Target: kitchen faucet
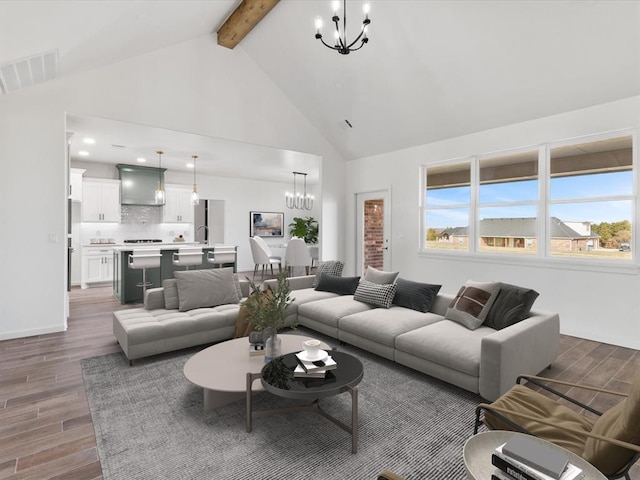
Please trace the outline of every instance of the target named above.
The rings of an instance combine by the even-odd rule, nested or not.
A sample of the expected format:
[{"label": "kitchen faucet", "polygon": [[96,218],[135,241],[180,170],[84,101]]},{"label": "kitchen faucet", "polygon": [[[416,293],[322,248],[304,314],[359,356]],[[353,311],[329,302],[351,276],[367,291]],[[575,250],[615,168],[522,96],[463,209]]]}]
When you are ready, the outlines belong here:
[{"label": "kitchen faucet", "polygon": [[205,230],[205,237],[204,239],[205,241],[201,243],[206,243],[208,239],[208,230],[209,230],[208,226],[204,225],[199,225],[201,226],[198,226],[195,232],[195,235],[193,236],[197,236],[200,229],[204,228]]}]

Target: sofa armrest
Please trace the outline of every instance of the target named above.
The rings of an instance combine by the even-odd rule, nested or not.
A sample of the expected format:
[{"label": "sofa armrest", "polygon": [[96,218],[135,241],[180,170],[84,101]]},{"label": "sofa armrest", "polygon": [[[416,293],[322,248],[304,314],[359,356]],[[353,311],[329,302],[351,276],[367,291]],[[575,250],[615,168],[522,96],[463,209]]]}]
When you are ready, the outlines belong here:
[{"label": "sofa armrest", "polygon": [[[313,282],[315,278],[315,275],[308,275],[304,276],[289,277],[288,279],[291,291],[298,290],[308,288],[312,288]],[[263,282],[263,288],[265,289],[269,287],[273,289],[277,289],[277,279],[270,279]]]},{"label": "sofa armrest", "polygon": [[550,365],[556,358],[558,354],[560,338],[559,327],[559,314],[541,311],[532,311],[530,317],[520,322],[486,336],[482,338],[479,381],[479,392],[482,397],[488,400],[493,401],[512,387],[516,382],[516,378],[521,374],[537,374]]},{"label": "sofa armrest", "polygon": [[144,308],[147,310],[165,309],[164,296],[164,288],[159,287],[157,288],[147,289],[145,294],[144,301]]}]

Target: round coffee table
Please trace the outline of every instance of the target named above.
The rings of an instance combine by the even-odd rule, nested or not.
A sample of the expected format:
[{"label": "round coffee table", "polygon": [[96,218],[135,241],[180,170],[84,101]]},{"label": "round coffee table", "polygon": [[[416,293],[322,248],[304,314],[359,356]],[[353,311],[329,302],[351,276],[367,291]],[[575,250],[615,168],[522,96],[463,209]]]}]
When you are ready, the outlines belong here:
[{"label": "round coffee table", "polygon": [[[357,453],[358,431],[358,391],[356,387],[364,377],[363,366],[359,359],[349,354],[331,349],[330,354],[337,364],[337,368],[328,371],[325,378],[294,378],[294,371],[298,363],[295,353],[290,353],[277,358],[266,364],[258,374],[247,374],[247,431],[251,432],[252,414],[268,414],[292,411],[312,411],[320,414],[331,421],[339,427],[351,434],[352,438],[352,453]],[[280,397],[312,402],[307,404],[268,410],[252,411],[251,400],[252,383],[260,377],[262,387],[269,392]],[[351,425],[347,425],[334,417],[320,407],[319,399],[337,395],[344,392],[349,392],[352,400]]]},{"label": "round coffee table", "polygon": [[[203,388],[204,392],[204,410],[208,411],[244,398],[246,394],[246,373],[259,373],[265,364],[263,355],[249,356],[249,343],[246,336],[216,344],[205,349],[196,354],[187,361],[183,370],[185,377],[192,383]],[[278,334],[282,341],[282,353],[298,352],[302,349],[302,343],[312,337],[298,335],[284,334]],[[331,349],[327,344],[322,343],[321,349]],[[252,390],[256,392],[264,389],[259,387]]]},{"label": "round coffee table", "polygon": [[[517,432],[496,430],[479,433],[469,438],[466,442],[463,449],[463,455],[465,467],[468,475],[468,480],[482,480],[491,478],[491,474],[495,468],[491,462],[491,457],[495,448],[505,443],[514,435],[525,435]],[[569,458],[569,462],[575,465],[583,471],[585,479],[594,480],[606,480],[606,477],[592,465],[582,458],[575,454],[559,446],[546,441],[537,437],[531,437],[536,441],[547,445],[551,445],[566,454]]]}]

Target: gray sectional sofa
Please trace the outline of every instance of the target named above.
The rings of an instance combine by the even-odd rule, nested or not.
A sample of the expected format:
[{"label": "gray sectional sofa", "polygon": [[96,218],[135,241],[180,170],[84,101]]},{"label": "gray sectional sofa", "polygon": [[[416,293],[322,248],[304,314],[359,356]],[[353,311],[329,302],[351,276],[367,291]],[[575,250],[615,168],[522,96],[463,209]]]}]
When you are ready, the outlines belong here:
[{"label": "gray sectional sofa", "polygon": [[[315,276],[289,278],[293,301],[289,308],[287,324],[297,323],[337,339],[481,395],[485,399],[493,401],[515,384],[516,377],[523,373],[536,374],[552,364],[557,356],[559,345],[559,317],[557,313],[535,310],[530,311],[528,318],[499,330],[484,325],[472,330],[457,322],[445,318],[448,309],[454,299],[454,295],[438,293],[427,313],[395,305],[388,308],[378,308],[355,299],[353,295],[344,295],[316,290],[312,287]],[[266,280],[265,287],[276,288],[276,281]]]},{"label": "gray sectional sofa", "polygon": [[[286,325],[298,324],[481,395],[492,402],[510,388],[519,374],[537,374],[556,360],[559,344],[559,317],[556,313],[533,310],[522,321],[498,330],[485,325],[473,329],[444,317],[457,296],[436,292],[427,312],[396,305],[386,308],[378,308],[369,303],[357,300],[353,294],[341,294],[313,288],[315,275],[289,278],[294,300],[288,308]],[[132,360],[183,348],[226,340],[233,337],[240,307],[239,300],[249,294],[248,281],[240,281],[224,268],[218,272],[208,271],[176,272],[177,280],[165,280],[164,288],[148,289],[143,308],[115,311],[113,317],[113,332],[127,358]],[[197,304],[206,292],[211,292],[212,288],[226,291],[222,296],[223,303],[212,307],[202,307]],[[266,280],[263,287],[277,288],[277,280]],[[202,275],[216,277],[214,284],[203,282]],[[236,297],[225,303],[223,299],[232,297],[231,288],[237,292]]]},{"label": "gray sectional sofa", "polygon": [[[198,345],[217,342],[232,338],[236,325],[241,299],[249,295],[249,282],[235,276],[230,268],[175,272],[177,280],[163,280],[163,287],[147,289],[144,301],[144,307],[115,311],[113,315],[113,333],[130,363],[136,359]],[[216,298],[205,300],[202,287],[222,293]],[[178,282],[182,280],[186,292],[180,304]],[[210,304],[221,303],[216,306],[199,306],[200,300]]]}]

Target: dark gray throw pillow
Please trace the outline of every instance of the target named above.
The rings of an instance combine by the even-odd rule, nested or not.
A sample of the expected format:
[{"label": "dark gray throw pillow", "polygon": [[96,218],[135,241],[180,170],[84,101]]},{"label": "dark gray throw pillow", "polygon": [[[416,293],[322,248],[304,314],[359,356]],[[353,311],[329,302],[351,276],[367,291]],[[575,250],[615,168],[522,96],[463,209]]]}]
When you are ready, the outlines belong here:
[{"label": "dark gray throw pillow", "polygon": [[325,291],[343,295],[353,295],[358,287],[360,277],[343,277],[324,273],[320,273],[315,290],[320,291]]},{"label": "dark gray throw pillow", "polygon": [[487,315],[484,325],[498,330],[502,329],[519,322],[528,317],[533,304],[540,294],[534,290],[500,282],[500,289],[497,297]]},{"label": "dark gray throw pillow", "polygon": [[427,284],[398,278],[396,283],[397,287],[395,295],[393,299],[393,304],[425,313],[429,311],[442,285]]}]

